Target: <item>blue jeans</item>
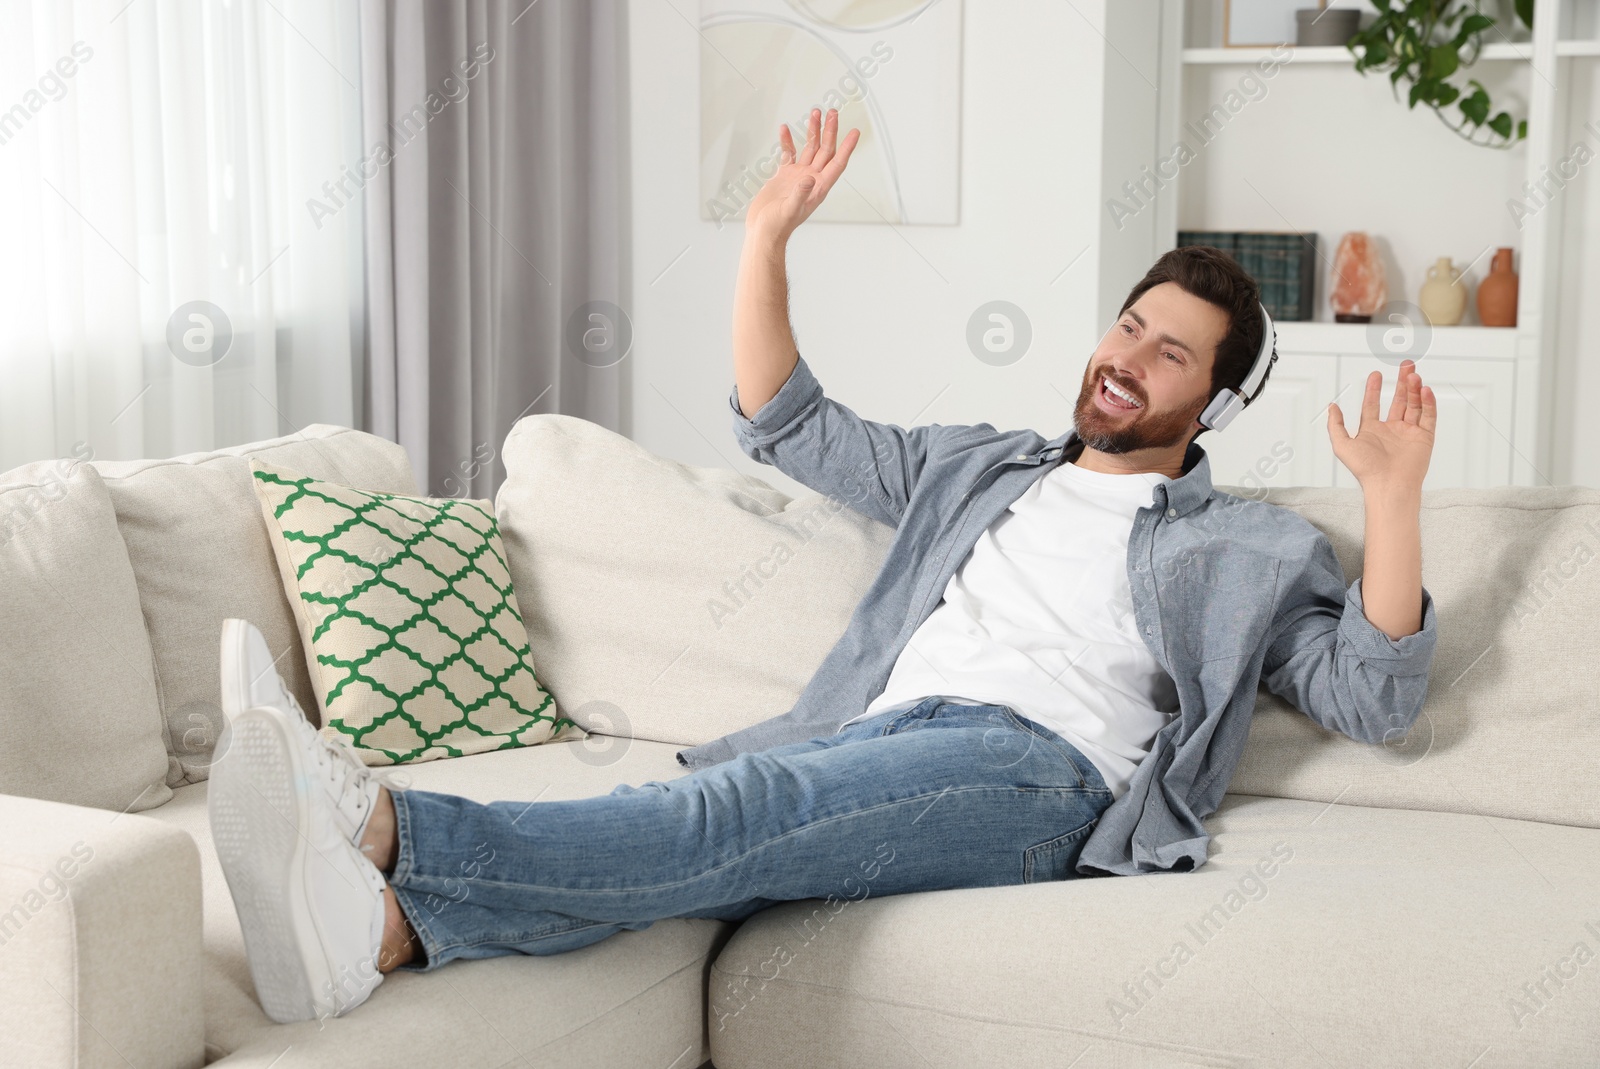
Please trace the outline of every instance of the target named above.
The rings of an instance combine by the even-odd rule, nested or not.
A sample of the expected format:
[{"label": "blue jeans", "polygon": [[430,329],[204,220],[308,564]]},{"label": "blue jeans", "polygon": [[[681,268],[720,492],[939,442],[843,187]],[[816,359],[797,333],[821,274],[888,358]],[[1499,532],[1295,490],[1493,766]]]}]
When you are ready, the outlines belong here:
[{"label": "blue jeans", "polygon": [[866,896],[1074,879],[1077,856],[1112,797],[1095,765],[1060,736],[1000,705],[961,705],[933,697],[906,711],[881,713],[831,735],[751,753],[670,780],[618,786],[608,795],[568,801],[482,803],[421,789],[392,791],[399,841],[390,883],[426,954],[403,969],[426,972],[453,959],[566,952],[668,917],[738,920],[783,901]]}]

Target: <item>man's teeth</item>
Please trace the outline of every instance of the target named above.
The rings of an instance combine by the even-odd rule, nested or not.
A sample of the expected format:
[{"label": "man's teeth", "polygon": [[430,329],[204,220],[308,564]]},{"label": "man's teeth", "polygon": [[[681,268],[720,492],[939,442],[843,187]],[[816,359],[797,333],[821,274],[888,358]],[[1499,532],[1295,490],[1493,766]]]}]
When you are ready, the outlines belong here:
[{"label": "man's teeth", "polygon": [[1117,387],[1108,379],[1103,379],[1104,384],[1107,391],[1124,400],[1135,407],[1142,407],[1142,404],[1134,397],[1123,390]]}]

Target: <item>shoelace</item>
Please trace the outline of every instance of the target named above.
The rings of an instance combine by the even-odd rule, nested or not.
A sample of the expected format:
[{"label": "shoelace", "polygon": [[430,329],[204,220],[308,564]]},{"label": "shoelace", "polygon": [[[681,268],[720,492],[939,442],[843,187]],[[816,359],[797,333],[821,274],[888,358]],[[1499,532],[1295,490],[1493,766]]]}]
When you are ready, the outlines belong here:
[{"label": "shoelace", "polygon": [[366,792],[367,784],[373,777],[373,773],[350,747],[328,741],[306,720],[298,719],[297,729],[314,743],[313,750],[342,808],[353,790],[357,799],[356,811],[359,815],[367,805]]}]

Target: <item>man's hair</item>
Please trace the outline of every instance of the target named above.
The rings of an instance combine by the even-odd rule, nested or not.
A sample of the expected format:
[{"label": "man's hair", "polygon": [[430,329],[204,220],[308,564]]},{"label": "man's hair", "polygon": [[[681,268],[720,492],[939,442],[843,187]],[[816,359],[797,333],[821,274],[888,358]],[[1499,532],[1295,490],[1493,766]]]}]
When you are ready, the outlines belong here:
[{"label": "man's hair", "polygon": [[[1239,391],[1260,349],[1265,328],[1259,307],[1260,293],[1258,284],[1228,253],[1210,246],[1195,245],[1175,248],[1162,255],[1130,292],[1119,313],[1119,317],[1149,289],[1164,282],[1174,282],[1185,291],[1222,309],[1229,317],[1229,326],[1215,353],[1208,401],[1225,387]],[[1270,375],[1270,367],[1261,382],[1262,389]]]}]

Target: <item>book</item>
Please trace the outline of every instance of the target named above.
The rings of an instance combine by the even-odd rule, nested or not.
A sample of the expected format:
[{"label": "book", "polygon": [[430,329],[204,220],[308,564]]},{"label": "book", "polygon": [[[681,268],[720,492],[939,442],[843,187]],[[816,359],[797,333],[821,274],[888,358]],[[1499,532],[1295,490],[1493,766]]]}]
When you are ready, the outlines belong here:
[{"label": "book", "polygon": [[1177,246],[1204,245],[1228,252],[1261,288],[1261,301],[1275,321],[1308,321],[1314,319],[1314,292],[1317,233],[1183,230],[1177,233]]}]

